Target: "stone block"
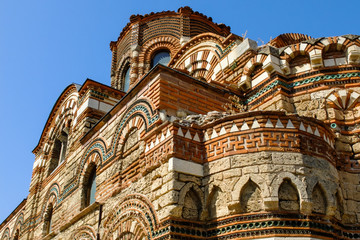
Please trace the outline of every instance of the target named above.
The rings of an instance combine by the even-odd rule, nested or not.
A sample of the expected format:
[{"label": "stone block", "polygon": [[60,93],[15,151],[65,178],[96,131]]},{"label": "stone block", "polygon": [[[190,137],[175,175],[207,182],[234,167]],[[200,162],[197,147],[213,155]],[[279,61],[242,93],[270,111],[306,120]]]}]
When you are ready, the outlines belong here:
[{"label": "stone block", "polygon": [[292,104],[289,102],[283,100],[279,100],[281,101],[276,102],[276,108],[281,111],[286,111],[284,112],[292,113],[294,112],[294,108],[293,104]]},{"label": "stone block", "polygon": [[151,186],[151,190],[153,191],[159,189],[162,185],[163,181],[162,183],[162,178],[158,178],[152,182]]},{"label": "stone block", "polygon": [[360,47],[356,45],[353,45],[347,48],[347,60],[349,64],[356,64],[360,62]]},{"label": "stone block", "polygon": [[242,170],[240,168],[236,168],[234,169],[230,169],[226,171],[223,172],[223,176],[225,180],[226,179],[236,177],[240,177],[242,174]]},{"label": "stone block", "polygon": [[183,174],[180,173],[178,178],[179,180],[179,181],[187,183],[185,182],[193,182],[197,184],[198,185],[202,184],[201,183],[201,179],[195,176],[194,176]]},{"label": "stone block", "polygon": [[269,78],[269,74],[266,72],[264,72],[255,78],[251,80],[251,86],[253,87],[257,85],[266,79]]},{"label": "stone block", "polygon": [[176,172],[188,174],[196,176],[204,176],[204,173],[203,166],[200,164],[189,161],[184,160],[176,158],[175,159],[174,157],[169,159],[168,171],[174,171]]},{"label": "stone block", "polygon": [[249,167],[245,167],[242,169],[243,175],[244,175],[252,173],[258,173],[259,171],[259,167],[257,166],[247,166]]},{"label": "stone block", "polygon": [[205,166],[204,168],[204,175],[214,174],[215,173],[229,169],[230,169],[230,162],[229,158],[224,158],[222,159],[210,162],[209,163],[206,168]]},{"label": "stone block", "polygon": [[274,152],[276,153],[272,153],[272,160],[274,164],[283,165],[291,164],[298,165],[303,164],[303,156],[302,154],[294,153],[278,153]]},{"label": "stone block", "polygon": [[305,95],[295,96],[293,97],[293,101],[294,103],[299,102],[307,101],[311,100],[311,98],[310,94],[303,94]]},{"label": "stone block", "polygon": [[257,50],[257,45],[256,41],[254,41],[248,38],[245,38],[237,47],[236,46],[232,52],[233,56],[231,57],[235,59],[237,58],[246,52],[250,50]]},{"label": "stone block", "polygon": [[340,141],[336,141],[335,143],[335,147],[337,151],[347,152],[351,152],[352,150],[351,145]]},{"label": "stone block", "polygon": [[268,164],[263,164],[265,165],[260,165],[259,168],[260,173],[277,172],[281,172],[283,169],[284,168],[280,165]]},{"label": "stone block", "polygon": [[343,58],[337,58],[336,57],[335,62],[337,66],[343,65],[346,65],[347,63],[347,61],[345,57]]}]

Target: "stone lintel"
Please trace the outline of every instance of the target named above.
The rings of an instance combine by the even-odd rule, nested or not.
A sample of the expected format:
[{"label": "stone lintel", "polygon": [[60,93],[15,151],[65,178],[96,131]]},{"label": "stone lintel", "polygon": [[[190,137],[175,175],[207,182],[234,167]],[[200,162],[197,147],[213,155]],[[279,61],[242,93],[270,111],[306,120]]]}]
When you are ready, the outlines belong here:
[{"label": "stone lintel", "polygon": [[200,164],[184,160],[177,158],[173,157],[169,159],[169,165],[168,170],[170,171],[174,171],[186,174],[203,177],[204,175],[203,167],[202,164]]}]

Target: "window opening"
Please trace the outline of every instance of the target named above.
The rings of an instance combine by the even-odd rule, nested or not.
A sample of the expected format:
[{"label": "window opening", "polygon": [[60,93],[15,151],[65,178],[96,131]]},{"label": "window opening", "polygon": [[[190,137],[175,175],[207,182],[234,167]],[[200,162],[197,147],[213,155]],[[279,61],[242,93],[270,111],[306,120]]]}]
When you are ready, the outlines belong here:
[{"label": "window opening", "polygon": [[167,65],[170,61],[170,52],[166,50],[160,50],[162,51],[158,51],[153,57],[151,61],[151,68],[155,66],[155,65],[159,63],[163,65]]},{"label": "window opening", "polygon": [[54,145],[51,158],[49,169],[49,174],[50,174],[56,169],[59,164],[63,162],[66,158],[67,145],[68,139],[68,134],[64,131],[62,131],[60,135],[57,139],[55,139]]},{"label": "window opening", "polygon": [[44,221],[45,227],[45,234],[43,235],[49,235],[47,234],[51,233],[52,229],[52,222],[53,208],[52,204],[50,204],[47,210]]},{"label": "window opening", "polygon": [[84,193],[85,198],[84,203],[84,208],[94,203],[96,199],[95,200],[96,190],[96,169],[94,166],[94,168],[90,173],[87,178],[84,185]]},{"label": "window opening", "polygon": [[130,86],[130,64],[127,64],[125,68],[123,79],[123,90],[124,92],[128,91],[128,90]]}]

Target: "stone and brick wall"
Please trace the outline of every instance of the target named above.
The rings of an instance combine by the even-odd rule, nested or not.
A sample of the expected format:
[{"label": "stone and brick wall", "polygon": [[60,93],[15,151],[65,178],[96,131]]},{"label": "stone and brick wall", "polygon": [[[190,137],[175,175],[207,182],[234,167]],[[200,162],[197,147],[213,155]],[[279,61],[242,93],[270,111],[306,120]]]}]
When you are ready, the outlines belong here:
[{"label": "stone and brick wall", "polygon": [[[207,17],[184,6],[176,12],[164,12],[132,17],[117,41],[111,43],[112,57],[111,88],[89,79],[81,86],[73,84],[66,88],[54,105],[34,152],[35,158],[32,178],[27,199],[0,225],[0,239],[175,239],[360,239],[360,141],[359,134],[360,62],[360,37],[352,35],[314,39],[303,34],[283,34],[263,46],[257,46],[256,42],[232,34],[228,27],[214,23]],[[167,66],[158,65],[150,70],[152,54],[160,49],[168,49],[172,58]],[[131,85],[127,93],[122,91],[124,64],[131,64]],[[95,171],[96,177],[95,202],[88,204],[90,177]]]}]

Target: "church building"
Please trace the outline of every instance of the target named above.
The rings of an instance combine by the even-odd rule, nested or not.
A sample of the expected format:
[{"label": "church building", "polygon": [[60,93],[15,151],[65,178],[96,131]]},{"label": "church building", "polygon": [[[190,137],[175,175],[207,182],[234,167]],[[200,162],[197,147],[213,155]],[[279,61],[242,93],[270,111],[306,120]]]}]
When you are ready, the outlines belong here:
[{"label": "church building", "polygon": [[110,87],[88,78],[82,85],[72,84],[65,88],[53,107],[34,150],[35,157],[28,197],[0,224],[0,240],[163,240],[168,239],[193,240],[267,239],[271,240],[360,239],[360,36],[354,35],[315,38],[301,33],[285,33],[262,45],[248,38],[232,33],[227,25],[215,23],[208,17],[186,6],[174,11],[167,11],[142,15],[132,15],[116,41],[109,43],[112,55]]}]

